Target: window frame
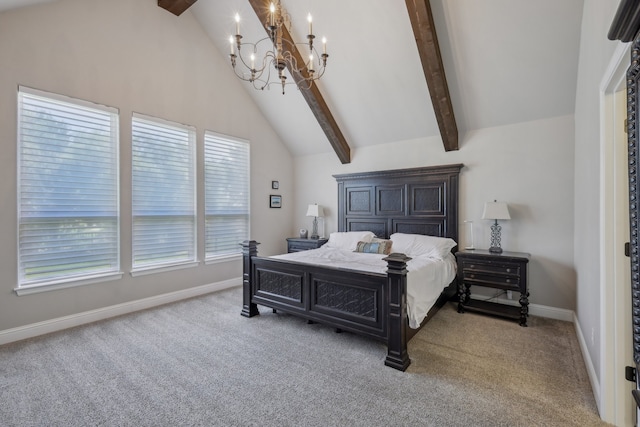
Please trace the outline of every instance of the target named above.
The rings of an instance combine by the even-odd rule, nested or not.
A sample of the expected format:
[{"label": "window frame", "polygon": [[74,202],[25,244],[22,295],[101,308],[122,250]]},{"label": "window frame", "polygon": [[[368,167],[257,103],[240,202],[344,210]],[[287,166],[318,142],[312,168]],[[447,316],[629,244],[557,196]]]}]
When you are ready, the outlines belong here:
[{"label": "window frame", "polygon": [[[116,108],[80,99],[19,85],[17,89],[16,154],[16,196],[17,228],[16,226],[17,284],[14,290],[17,295],[24,295],[119,279],[124,275],[121,269],[120,233],[121,229],[120,194],[119,110]],[[111,207],[115,213],[114,242],[115,246],[114,255],[109,262],[112,267],[101,271],[95,270],[86,274],[68,274],[50,278],[26,280],[22,264],[22,241],[20,235],[23,223],[22,196],[25,191],[23,177],[23,140],[24,130],[22,125],[24,113],[25,96],[54,104],[58,103],[69,108],[77,107],[79,110],[83,109],[110,115],[110,126],[109,139],[111,146],[112,165],[115,170],[112,174],[113,181],[108,182],[112,187],[115,206]],[[94,217],[84,215],[84,219]],[[79,216],[71,218],[82,218]]]},{"label": "window frame", "polygon": [[208,232],[207,221],[210,215],[207,212],[208,207],[207,200],[208,191],[207,187],[208,181],[207,170],[207,153],[209,138],[218,139],[234,144],[244,144],[246,148],[246,164],[243,166],[246,173],[246,228],[247,232],[245,238],[249,240],[251,233],[251,146],[250,141],[240,138],[208,130],[205,129],[203,139],[203,159],[205,164],[203,173],[204,179],[204,220],[205,224],[204,235],[204,249],[205,263],[210,264],[220,262],[229,259],[242,258],[242,250],[240,245],[238,245],[238,250],[234,252],[218,253],[211,254],[207,249],[209,242],[209,236]]},{"label": "window frame", "polygon": [[[144,114],[133,112],[131,118],[131,237],[131,269],[130,273],[132,277],[143,275],[152,274],[192,267],[199,265],[198,250],[198,206],[197,189],[198,185],[197,180],[197,132],[194,126],[184,124]],[[193,238],[193,244],[191,250],[194,256],[190,259],[178,260],[161,263],[149,263],[136,265],[135,260],[136,253],[134,245],[136,244],[135,237],[136,216],[135,209],[135,202],[134,198],[135,194],[134,149],[134,122],[138,120],[149,125],[155,124],[161,127],[166,127],[187,131],[191,165],[192,198],[193,204],[193,224],[192,228]]]}]

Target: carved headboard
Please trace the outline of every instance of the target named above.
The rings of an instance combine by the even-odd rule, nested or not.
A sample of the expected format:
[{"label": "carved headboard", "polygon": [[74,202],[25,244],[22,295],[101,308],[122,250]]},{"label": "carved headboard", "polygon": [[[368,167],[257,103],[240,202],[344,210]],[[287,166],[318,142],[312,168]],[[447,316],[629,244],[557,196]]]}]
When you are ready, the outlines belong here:
[{"label": "carved headboard", "polygon": [[338,185],[338,231],[373,231],[378,237],[387,238],[395,232],[450,237],[458,242],[458,179],[462,164],[358,173],[334,175]]}]

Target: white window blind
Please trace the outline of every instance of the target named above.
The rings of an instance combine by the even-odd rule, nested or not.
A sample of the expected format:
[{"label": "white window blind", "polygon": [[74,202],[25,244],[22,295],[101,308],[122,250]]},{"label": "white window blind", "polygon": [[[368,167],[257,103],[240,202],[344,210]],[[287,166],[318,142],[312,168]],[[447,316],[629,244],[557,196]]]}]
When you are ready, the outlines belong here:
[{"label": "white window blind", "polygon": [[249,144],[245,141],[220,135],[206,131],[205,136],[205,247],[207,258],[240,253],[241,249],[240,243],[249,238],[249,185],[250,181]]},{"label": "white window blind", "polygon": [[119,271],[119,241],[118,144],[118,113],[115,109],[27,88],[20,87],[18,94],[18,256],[19,280],[18,287],[30,287],[85,279]]},{"label": "white window blind", "polygon": [[190,127],[140,115],[134,114],[132,121],[132,199],[133,221],[132,241],[133,265],[134,270],[175,265],[196,260],[196,196],[195,173],[195,130]]}]

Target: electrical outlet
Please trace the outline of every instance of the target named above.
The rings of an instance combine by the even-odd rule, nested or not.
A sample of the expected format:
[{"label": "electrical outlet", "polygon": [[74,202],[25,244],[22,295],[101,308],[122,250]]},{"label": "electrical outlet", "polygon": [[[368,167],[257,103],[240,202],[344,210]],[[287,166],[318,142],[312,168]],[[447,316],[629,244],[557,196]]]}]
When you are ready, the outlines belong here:
[{"label": "electrical outlet", "polygon": [[512,291],[507,289],[506,294],[508,300],[512,300],[513,298]]}]

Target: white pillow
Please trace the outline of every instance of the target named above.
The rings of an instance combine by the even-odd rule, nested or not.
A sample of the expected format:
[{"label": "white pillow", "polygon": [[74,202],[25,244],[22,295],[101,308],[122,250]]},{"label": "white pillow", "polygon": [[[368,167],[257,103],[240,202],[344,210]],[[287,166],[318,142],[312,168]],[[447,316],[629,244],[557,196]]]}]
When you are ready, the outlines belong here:
[{"label": "white pillow", "polygon": [[359,231],[355,232],[331,232],[328,242],[323,246],[334,248],[338,248],[353,251],[356,249],[359,241],[370,242],[374,236],[374,233],[369,231]]},{"label": "white pillow", "polygon": [[393,243],[392,246],[393,252],[400,253],[404,253],[405,255],[409,255],[413,245],[415,239],[413,234],[394,233],[390,237]]},{"label": "white pillow", "polygon": [[392,251],[414,257],[423,256],[433,258],[443,259],[457,244],[453,239],[440,237],[414,234],[394,233],[389,237],[393,242]]}]

